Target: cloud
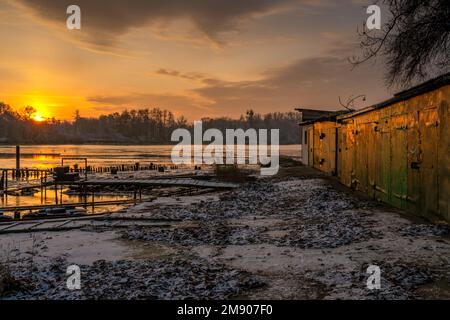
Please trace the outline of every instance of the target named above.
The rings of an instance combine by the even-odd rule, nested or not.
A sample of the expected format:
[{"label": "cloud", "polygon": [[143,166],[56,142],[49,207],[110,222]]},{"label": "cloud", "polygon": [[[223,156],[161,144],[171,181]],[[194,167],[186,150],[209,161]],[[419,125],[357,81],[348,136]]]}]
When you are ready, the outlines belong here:
[{"label": "cloud", "polygon": [[[82,29],[79,33],[80,37],[94,44],[98,47],[106,47],[114,43],[117,38],[133,29],[148,25],[154,25],[169,24],[178,19],[187,19],[208,39],[216,43],[222,43],[224,34],[234,31],[242,20],[257,16],[279,12],[299,3],[305,3],[309,6],[313,4],[308,0],[257,0],[235,1],[211,0],[130,0],[126,1],[120,0],[77,0],[76,4],[80,6],[82,14]],[[73,0],[19,0],[20,4],[42,20],[64,29],[67,16],[66,9],[69,5],[73,4]]]},{"label": "cloud", "polygon": [[[260,113],[292,111],[294,107],[303,107],[327,110],[335,110],[343,108],[338,103],[339,96],[344,100],[353,95],[365,94],[367,98],[366,104],[359,107],[377,103],[390,97],[383,82],[383,67],[379,65],[366,64],[352,70],[352,66],[347,59],[353,53],[353,42],[341,42],[332,46],[329,51],[322,55],[299,59],[282,66],[271,68],[261,72],[259,80],[229,81],[198,72],[188,72],[171,69],[161,68],[154,72],[160,76],[186,79],[198,85],[183,95],[168,95],[136,94],[121,96],[91,97],[90,100],[103,104],[112,104],[124,106],[136,103],[147,106],[154,105],[171,109],[175,108],[191,120],[199,119],[205,116],[222,116],[237,117],[245,110],[251,108]],[[340,39],[340,35],[330,33],[329,37]]]},{"label": "cloud", "polygon": [[116,95],[104,95],[90,96],[85,99],[89,102],[92,102],[96,104],[95,109],[102,110],[108,110],[110,112],[123,110],[125,108],[149,108],[160,107],[158,108],[174,111],[176,110],[175,114],[180,115],[194,114],[196,115],[208,112],[207,110],[209,103],[200,96],[193,94],[189,95],[173,94],[132,93],[131,93],[130,94]]},{"label": "cloud", "polygon": [[352,95],[367,94],[367,104],[379,102],[388,97],[383,83],[381,82],[383,69],[369,65],[365,65],[353,70],[346,58],[330,55],[326,55],[297,60],[287,65],[264,72],[262,80],[233,82],[216,80],[207,82],[206,86],[195,89],[194,91],[208,101],[214,101],[210,108],[215,110],[216,115],[237,114],[246,108],[252,108],[258,112],[290,111],[296,106],[329,110],[335,110],[341,108],[338,103],[339,96],[345,99]]},{"label": "cloud", "polygon": [[[327,110],[337,110],[342,108],[338,102],[339,95],[344,100],[353,95],[365,94],[367,98],[366,104],[359,107],[377,103],[389,97],[384,85],[379,79],[383,79],[383,69],[372,65],[364,65],[354,70],[346,58],[335,54],[336,50],[331,50],[329,54],[296,60],[286,65],[261,72],[261,80],[243,81],[227,81],[196,72],[184,72],[161,68],[155,72],[159,75],[193,80],[198,83],[198,87],[183,95],[160,95],[143,93],[114,96],[98,96],[87,99],[99,105],[114,105],[122,107],[153,106],[175,110],[186,116],[191,120],[200,119],[206,116],[217,116],[238,117],[245,110],[251,108],[260,113],[292,111],[294,107],[303,107]],[[340,48],[339,52],[345,52],[344,48]]]},{"label": "cloud", "polygon": [[201,73],[195,72],[181,73],[180,71],[174,70],[170,70],[162,68],[161,68],[155,72],[157,73],[155,74],[160,75],[174,77],[180,78],[188,80],[201,81],[205,79],[205,75]]}]

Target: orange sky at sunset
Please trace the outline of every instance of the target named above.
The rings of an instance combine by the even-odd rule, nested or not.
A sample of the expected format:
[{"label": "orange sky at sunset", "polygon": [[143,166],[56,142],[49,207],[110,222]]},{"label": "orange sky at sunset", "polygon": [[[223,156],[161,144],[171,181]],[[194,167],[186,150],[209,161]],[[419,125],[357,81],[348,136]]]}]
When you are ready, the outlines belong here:
[{"label": "orange sky at sunset", "polygon": [[[88,1],[0,0],[0,36],[2,43],[0,54],[0,101],[20,110],[29,104],[37,109],[40,118],[72,119],[77,108],[83,117],[96,116],[129,108],[158,107],[171,110],[175,115],[185,115],[189,120],[219,116],[237,117],[251,107],[258,112],[290,111],[297,106],[338,110],[338,96],[346,97],[358,94],[367,94],[366,104],[376,103],[390,95],[383,83],[382,68],[369,64],[352,71],[347,58],[357,52],[357,28],[366,17],[364,1],[255,0],[243,1],[191,1],[189,6],[183,0],[131,1],[110,0]],[[82,10],[82,30],[68,30],[66,26],[66,6],[77,3]]]}]

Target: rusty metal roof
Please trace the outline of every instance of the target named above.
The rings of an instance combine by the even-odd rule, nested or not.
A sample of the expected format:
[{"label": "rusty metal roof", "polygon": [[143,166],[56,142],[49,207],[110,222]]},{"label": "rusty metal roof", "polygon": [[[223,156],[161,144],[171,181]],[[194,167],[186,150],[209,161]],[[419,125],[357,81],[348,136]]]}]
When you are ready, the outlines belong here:
[{"label": "rusty metal roof", "polygon": [[336,121],[337,117],[345,114],[353,112],[354,111],[348,110],[338,110],[340,111],[336,111],[330,112],[324,116],[309,120],[305,121],[299,123],[299,125],[307,125],[319,122],[334,121]]},{"label": "rusty metal roof", "polygon": [[400,92],[394,95],[392,98],[378,104],[368,107],[362,109],[348,114],[341,115],[336,118],[339,120],[349,118],[365,113],[375,110],[383,108],[398,102],[404,101],[412,98],[432,91],[440,88],[447,85],[450,85],[450,73],[448,73],[427,81],[423,83],[406,90]]}]

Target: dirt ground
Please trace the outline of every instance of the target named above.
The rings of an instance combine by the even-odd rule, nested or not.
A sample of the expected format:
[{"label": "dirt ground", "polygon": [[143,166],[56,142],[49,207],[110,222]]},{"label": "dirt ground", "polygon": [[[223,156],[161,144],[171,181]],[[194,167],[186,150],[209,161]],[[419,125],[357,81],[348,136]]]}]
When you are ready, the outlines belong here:
[{"label": "dirt ground", "polygon": [[[115,216],[121,217],[153,219],[167,222],[164,226],[136,225],[118,228],[114,224],[101,228],[86,227],[78,230],[1,235],[0,240],[0,254],[4,271],[10,275],[9,282],[0,286],[0,291],[5,299],[260,299],[450,299],[450,228],[446,225],[433,225],[412,217],[388,206],[372,201],[341,186],[331,178],[306,167],[290,167],[282,170],[277,177],[255,179],[232,191],[173,199],[165,198],[131,207]],[[66,267],[73,264],[80,265],[82,290],[71,291],[66,288]],[[369,264],[379,266],[381,273],[381,289],[367,289]]]}]

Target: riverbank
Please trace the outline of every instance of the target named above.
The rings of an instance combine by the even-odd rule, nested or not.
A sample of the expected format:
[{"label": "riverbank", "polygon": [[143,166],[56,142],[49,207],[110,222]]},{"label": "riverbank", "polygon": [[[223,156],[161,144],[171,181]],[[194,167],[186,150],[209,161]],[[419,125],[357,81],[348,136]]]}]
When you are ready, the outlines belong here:
[{"label": "riverbank", "polygon": [[[113,215],[117,217],[138,219],[154,219],[165,223],[159,226],[136,223],[119,227],[114,222],[101,227],[87,226],[78,230],[4,235],[0,240],[2,262],[13,280],[4,292],[4,299],[214,299],[240,298],[253,299],[448,299],[450,295],[449,281],[450,277],[450,228],[446,225],[431,225],[410,217],[397,210],[364,198],[336,184],[334,180],[308,168],[291,166],[281,170],[278,176],[258,179],[245,183],[236,190],[190,197],[162,198],[150,203],[143,203]],[[72,292],[66,288],[66,267],[72,264],[80,265],[82,290]],[[368,276],[366,272],[368,265],[378,265],[381,270],[381,290],[369,290],[366,286]]]}]

